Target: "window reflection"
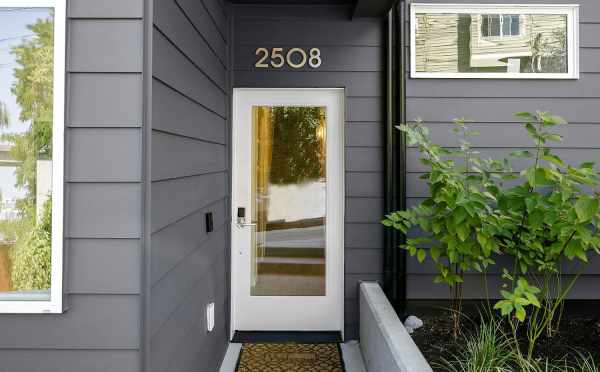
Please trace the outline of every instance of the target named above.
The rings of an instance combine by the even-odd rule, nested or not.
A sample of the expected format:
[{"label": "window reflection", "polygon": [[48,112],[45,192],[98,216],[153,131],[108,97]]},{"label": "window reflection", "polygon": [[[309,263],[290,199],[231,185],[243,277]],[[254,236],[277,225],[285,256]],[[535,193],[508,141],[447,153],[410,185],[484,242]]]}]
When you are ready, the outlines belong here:
[{"label": "window reflection", "polygon": [[252,281],[251,295],[256,296],[325,296],[326,198],[326,107],[254,106],[253,111],[253,178],[252,182],[253,220],[257,222],[252,244]]},{"label": "window reflection", "polygon": [[47,8],[12,8],[0,8],[0,301],[45,301],[50,300],[52,239],[52,179],[54,36],[54,10]]},{"label": "window reflection", "polygon": [[567,33],[567,14],[484,14],[416,13],[416,71],[430,73],[564,73],[568,72]]}]

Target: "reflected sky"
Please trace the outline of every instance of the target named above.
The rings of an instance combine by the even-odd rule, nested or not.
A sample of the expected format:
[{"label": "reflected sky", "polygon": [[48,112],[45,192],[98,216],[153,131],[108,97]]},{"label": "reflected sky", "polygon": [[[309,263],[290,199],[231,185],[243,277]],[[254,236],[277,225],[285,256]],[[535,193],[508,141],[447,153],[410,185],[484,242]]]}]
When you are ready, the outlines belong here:
[{"label": "reflected sky", "polygon": [[[20,108],[10,90],[15,80],[13,73],[15,66],[16,68],[15,56],[11,54],[12,47],[18,46],[25,40],[31,38],[32,32],[27,29],[27,25],[33,24],[39,19],[48,19],[51,15],[51,9],[37,8],[0,8],[0,102],[4,103],[8,109],[10,126],[3,128],[0,127],[0,134],[13,133],[20,133],[26,131],[29,127],[30,123],[26,122],[19,122]],[[4,200],[11,199],[16,197],[20,198],[24,196],[24,191],[15,189],[16,178],[14,174],[15,167],[0,167],[0,189]],[[0,138],[0,143],[4,143]]]}]

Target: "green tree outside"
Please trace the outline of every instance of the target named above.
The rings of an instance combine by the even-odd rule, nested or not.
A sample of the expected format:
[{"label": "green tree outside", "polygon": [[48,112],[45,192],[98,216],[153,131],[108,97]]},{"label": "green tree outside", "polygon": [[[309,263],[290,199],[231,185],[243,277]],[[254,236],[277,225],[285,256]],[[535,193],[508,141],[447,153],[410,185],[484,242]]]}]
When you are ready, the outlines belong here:
[{"label": "green tree outside", "polygon": [[[38,201],[36,196],[37,182],[36,178],[38,160],[52,158],[53,96],[53,33],[54,21],[52,17],[46,19],[41,19],[28,27],[34,36],[10,50],[15,57],[17,66],[14,70],[15,83],[10,89],[21,109],[19,121],[31,123],[27,131],[19,133],[3,134],[2,140],[11,144],[10,156],[19,163],[16,169],[16,187],[27,191],[25,196],[16,203],[18,214],[17,219],[3,222],[0,228],[5,237],[16,241],[10,252],[11,266],[11,290],[16,291],[45,290],[51,287],[51,221],[52,211],[51,194],[45,201],[40,213],[36,207]],[[6,126],[8,117],[4,106],[0,105],[0,123]]]}]

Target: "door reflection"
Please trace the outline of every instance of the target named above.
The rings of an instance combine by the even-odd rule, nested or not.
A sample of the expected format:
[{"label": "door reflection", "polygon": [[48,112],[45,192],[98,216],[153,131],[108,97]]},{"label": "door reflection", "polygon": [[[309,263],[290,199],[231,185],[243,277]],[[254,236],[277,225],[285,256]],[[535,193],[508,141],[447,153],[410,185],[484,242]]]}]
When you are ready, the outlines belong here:
[{"label": "door reflection", "polygon": [[251,296],[325,296],[326,254],[326,200],[327,190],[326,167],[326,107],[277,106],[253,106],[252,189],[253,219],[257,224],[252,243],[252,267]]}]

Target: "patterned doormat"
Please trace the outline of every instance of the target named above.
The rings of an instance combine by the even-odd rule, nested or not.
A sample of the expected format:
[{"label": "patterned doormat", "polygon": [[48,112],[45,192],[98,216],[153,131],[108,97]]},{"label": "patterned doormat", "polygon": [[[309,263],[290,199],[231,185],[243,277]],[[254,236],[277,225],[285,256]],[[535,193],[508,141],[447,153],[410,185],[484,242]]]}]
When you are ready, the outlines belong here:
[{"label": "patterned doormat", "polygon": [[292,343],[243,343],[241,354],[238,361],[237,372],[345,372],[339,344],[333,343],[312,344]]}]

